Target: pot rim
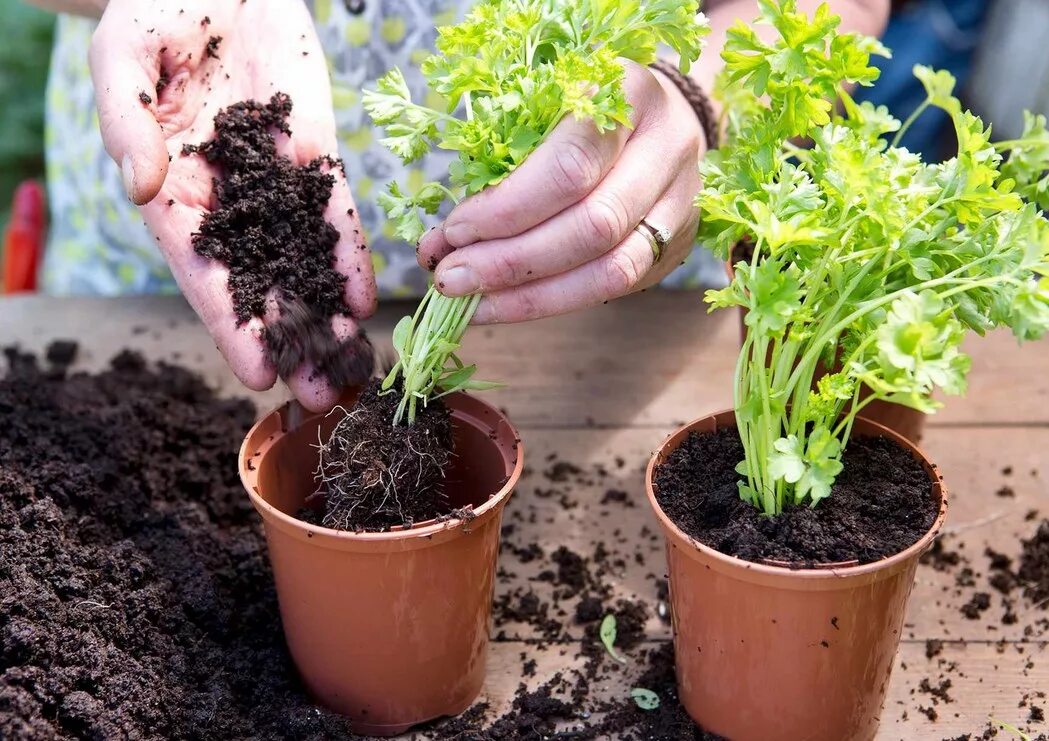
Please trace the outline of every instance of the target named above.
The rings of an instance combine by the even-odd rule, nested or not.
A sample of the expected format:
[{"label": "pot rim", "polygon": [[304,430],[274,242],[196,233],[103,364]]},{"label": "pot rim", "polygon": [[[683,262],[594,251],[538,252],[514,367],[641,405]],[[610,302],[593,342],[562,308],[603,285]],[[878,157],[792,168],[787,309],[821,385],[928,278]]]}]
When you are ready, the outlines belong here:
[{"label": "pot rim", "polygon": [[[253,505],[263,518],[264,524],[271,521],[279,527],[293,532],[306,534],[320,543],[369,544],[391,543],[418,538],[431,538],[438,534],[461,528],[468,528],[478,520],[501,507],[513,490],[521,475],[524,463],[524,446],[517,429],[501,411],[477,397],[458,391],[444,397],[454,417],[469,418],[493,430],[504,424],[516,442],[514,465],[503,485],[478,507],[470,505],[466,508],[474,514],[472,518],[451,518],[441,521],[434,518],[415,524],[408,528],[359,532],[341,530],[308,523],[283,512],[266,501],[257,491],[257,468],[246,465],[254,458],[260,458],[288,432],[284,423],[292,401],[288,401],[262,416],[249,430],[241,444],[238,455],[240,479]],[[279,427],[252,450],[248,447],[264,426],[272,425],[275,417],[281,421]],[[494,424],[482,422],[470,405],[481,408],[494,416]],[[467,402],[467,408],[453,407],[457,403]],[[307,417],[312,418],[329,414],[331,410]]]},{"label": "pot rim", "polygon": [[714,420],[715,429],[726,427],[726,419],[735,428],[735,411],[730,409],[700,417],[675,429],[651,456],[646,467],[645,484],[647,498],[664,530],[683,543],[688,543],[702,556],[714,562],[721,569],[737,573],[746,572],[758,579],[769,578],[775,580],[790,579],[825,582],[851,577],[862,577],[895,570],[925,551],[942,529],[947,511],[947,494],[939,469],[919,447],[885,426],[860,416],[856,419],[897,443],[922,463],[929,475],[933,491],[939,497],[940,503],[937,517],[923,536],[904,550],[870,563],[848,566],[827,565],[805,568],[794,568],[750,561],[725,554],[703,543],[684,532],[663,510],[655,496],[654,475],[656,467],[664,461],[668,444],[675,437],[686,434],[705,421]]}]

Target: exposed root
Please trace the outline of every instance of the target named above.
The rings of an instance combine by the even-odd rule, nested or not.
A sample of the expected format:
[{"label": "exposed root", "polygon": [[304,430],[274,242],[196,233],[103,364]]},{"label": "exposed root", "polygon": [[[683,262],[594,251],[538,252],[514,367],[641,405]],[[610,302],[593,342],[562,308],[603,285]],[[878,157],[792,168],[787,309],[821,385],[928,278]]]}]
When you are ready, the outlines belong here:
[{"label": "exposed root", "polygon": [[364,391],[352,410],[336,407],[330,414],[343,414],[327,440],[318,437],[318,464],[315,475],[319,488],[312,498],[324,496],[323,526],[344,530],[376,530],[398,525],[405,526],[446,513],[450,509],[444,494],[444,477],[451,455],[452,440],[450,415],[446,407],[438,402],[430,404],[411,427],[391,425],[398,394],[378,396],[379,382],[374,380]]}]

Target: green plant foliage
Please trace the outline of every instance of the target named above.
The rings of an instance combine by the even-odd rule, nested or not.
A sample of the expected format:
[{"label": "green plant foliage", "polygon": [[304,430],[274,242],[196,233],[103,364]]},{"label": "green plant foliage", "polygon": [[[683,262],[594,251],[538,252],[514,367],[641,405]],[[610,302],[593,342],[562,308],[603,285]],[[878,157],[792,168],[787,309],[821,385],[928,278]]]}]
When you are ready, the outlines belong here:
[{"label": "green plant foliage", "polygon": [[[855,103],[848,93],[850,85],[872,85],[878,75],[868,57],[889,52],[872,38],[836,32],[839,19],[822,5],[811,18],[797,11],[794,0],[761,0],[761,22],[778,30],[778,40],[766,44],[744,23],[731,28],[724,53],[728,143],[703,163],[704,188],[696,201],[704,216],[700,240],[727,258],[732,245],[747,238],[756,245],[752,261],[736,263],[734,280],[727,288],[707,293],[709,308],[742,307],[748,331],[735,376],[736,418],[747,458],[739,465],[741,495],[771,516],[788,504],[816,504],[830,494],[856,414],[876,398],[931,412],[939,406],[932,391],[963,394],[971,361],[959,348],[966,334],[1006,326],[1022,341],[1041,337],[1049,328],[1049,225],[1039,210],[1049,205],[1049,137],[1044,116],[1027,116],[1021,139],[992,144],[989,129],[954,98],[954,77],[919,65],[913,71],[928,92],[926,102],[902,125],[883,107]],[[895,145],[912,121],[930,106],[944,110],[952,120],[959,144],[957,156],[937,165]],[[841,370],[812,383],[817,374],[837,364]]]},{"label": "green plant foliage", "polygon": [[615,615],[610,613],[605,616],[602,621],[599,628],[599,636],[606,650],[611,657],[618,662],[625,663],[626,659],[619,654],[615,649],[614,645],[617,637],[617,623]]},{"label": "green plant foliage", "polygon": [[6,222],[14,188],[23,180],[42,176],[44,172],[43,133],[45,92],[55,16],[15,0],[0,0],[0,14],[4,27],[4,39],[0,46],[0,168],[0,230]]},{"label": "green plant foliage", "polygon": [[[400,238],[415,243],[425,230],[421,212],[434,215],[445,200],[458,201],[502,181],[526,159],[565,116],[591,121],[601,131],[629,125],[631,111],[623,90],[623,57],[645,65],[655,60],[657,44],[667,44],[679,54],[683,71],[698,57],[707,26],[694,0],[484,0],[459,25],[439,28],[435,53],[421,64],[429,86],[447,105],[435,109],[413,102],[400,70],[390,70],[364,98],[364,106],[374,121],[385,128],[384,144],[408,164],[436,147],[459,153],[449,172],[448,184],[431,182],[408,194],[395,184],[379,199]],[[411,424],[416,403],[428,399],[435,390],[451,391],[470,386],[456,385],[460,379],[470,380],[454,356],[477,302],[474,297],[448,298],[432,291],[423,302],[424,309],[406,327],[401,348],[411,348],[386,381],[390,389],[403,374],[405,395],[415,399],[401,404]],[[447,325],[428,317],[432,311],[448,318]]]}]

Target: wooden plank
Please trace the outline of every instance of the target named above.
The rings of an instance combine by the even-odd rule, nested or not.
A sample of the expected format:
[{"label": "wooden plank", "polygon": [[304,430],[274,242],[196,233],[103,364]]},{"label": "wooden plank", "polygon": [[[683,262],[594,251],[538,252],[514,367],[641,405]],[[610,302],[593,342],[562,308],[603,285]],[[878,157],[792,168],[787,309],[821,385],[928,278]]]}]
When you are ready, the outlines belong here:
[{"label": "wooden plank", "polygon": [[[1049,689],[1049,643],[997,645],[988,641],[946,645],[937,657],[926,659],[924,643],[904,642],[900,647],[883,711],[877,741],[928,741],[954,738],[969,733],[978,739],[993,720],[1005,722],[1033,736],[1049,731],[1046,722],[1030,722],[1030,705],[1046,710],[1049,701],[1034,694]],[[541,647],[518,641],[497,641],[490,644],[486,682],[480,699],[490,703],[489,717],[495,718],[508,710],[522,681],[532,691],[557,672],[563,672],[571,681],[583,663],[577,643],[554,644]],[[606,659],[596,681],[591,684],[590,706],[625,697],[644,669],[641,648],[653,648],[657,642],[650,642],[628,654],[628,662],[622,671]],[[922,689],[923,679],[934,689],[950,679],[945,695],[949,702]],[[536,661],[535,676],[523,679],[522,668],[525,660]],[[416,740],[428,738],[424,733],[410,733],[401,738]],[[600,718],[599,712],[591,717],[590,723]],[[1003,732],[997,738],[1014,738]]]},{"label": "wooden plank", "polygon": [[[731,406],[731,382],[738,340],[735,316],[730,313],[707,314],[696,293],[653,291],[581,313],[525,324],[475,329],[468,334],[463,356],[480,362],[482,377],[508,382],[508,387],[488,394],[492,401],[509,410],[519,427],[645,426],[665,430],[685,420]],[[34,296],[0,299],[0,344],[16,342],[37,350],[54,337],[79,337],[90,354],[85,367],[94,367],[123,347],[142,348],[153,357],[179,356],[178,361],[201,369],[212,383],[230,393],[248,394],[229,373],[209,338],[180,298],[175,297],[99,298],[56,299]],[[974,358],[969,397],[949,399],[948,407],[930,420],[933,425],[1016,424],[1049,424],[1049,342],[1037,342],[1020,349],[1008,334],[996,333],[968,344]],[[411,305],[397,302],[386,304],[367,325],[378,346],[387,347],[393,324]],[[287,395],[280,389],[255,397],[266,409]]]}]

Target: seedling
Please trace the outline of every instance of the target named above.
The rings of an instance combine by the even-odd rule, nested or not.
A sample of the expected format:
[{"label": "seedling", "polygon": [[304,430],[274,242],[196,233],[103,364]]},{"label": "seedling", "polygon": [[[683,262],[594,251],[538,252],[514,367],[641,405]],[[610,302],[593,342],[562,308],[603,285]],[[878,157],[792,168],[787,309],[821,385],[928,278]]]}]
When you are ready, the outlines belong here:
[{"label": "seedling", "polygon": [[[702,242],[727,258],[733,245],[749,239],[755,246],[751,261],[736,263],[732,284],[705,296],[711,308],[743,307],[748,332],[735,371],[735,411],[746,459],[739,464],[741,496],[772,516],[789,504],[816,504],[830,494],[857,414],[878,398],[930,413],[941,405],[930,397],[935,388],[954,395],[964,392],[970,360],[959,348],[965,335],[1007,325],[1020,341],[1041,337],[1049,327],[1049,225],[1038,210],[1049,207],[1049,140],[1044,117],[1027,115],[1021,138],[992,144],[988,126],[958,103],[951,74],[918,66],[913,71],[926,89],[926,101],[902,124],[884,108],[854,101],[849,91],[852,85],[872,86],[879,72],[869,65],[870,54],[890,55],[874,38],[836,32],[840,20],[823,4],[811,18],[797,11],[794,0],[761,0],[761,23],[775,26],[780,38],[768,44],[742,21],[730,29],[723,55],[726,65],[720,93],[726,101],[728,145],[708,155],[702,168],[705,186],[696,201],[703,215]],[[959,142],[957,155],[935,165],[898,146],[902,133],[929,107],[948,113]]]},{"label": "seedling", "polygon": [[997,726],[1021,741],[1031,741],[1031,737],[1012,724],[991,717],[990,720],[992,724]]},{"label": "seedling", "polygon": [[615,615],[610,613],[605,616],[600,624],[599,633],[600,638],[609,655],[618,662],[622,663],[626,663],[626,659],[617,652],[614,646],[617,636],[617,623]]},{"label": "seedling", "polygon": [[657,709],[660,705],[660,697],[654,692],[644,688],[631,688],[630,694],[636,704],[640,709],[648,711]]},{"label": "seedling", "polygon": [[[395,183],[379,199],[401,239],[415,244],[424,232],[422,214],[435,215],[447,200],[454,204],[502,181],[534,151],[565,116],[592,121],[601,132],[630,124],[630,108],[623,89],[624,70],[621,57],[646,65],[655,60],[657,44],[669,45],[679,56],[683,72],[698,57],[707,26],[695,0],[519,0],[514,3],[485,0],[460,24],[438,29],[437,52],[421,64],[429,89],[447,104],[434,107],[413,103],[402,73],[395,68],[378,81],[376,91],[366,91],[363,104],[374,121],[385,128],[384,144],[408,165],[436,147],[459,153],[445,182],[429,182],[410,193]],[[393,335],[398,361],[383,383],[387,393],[399,387],[402,397],[393,423],[413,423],[419,403],[456,390],[491,388],[492,384],[474,380],[475,365],[465,365],[455,354],[481,297],[446,298],[431,286],[414,316],[402,318]]]}]

